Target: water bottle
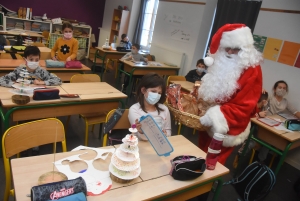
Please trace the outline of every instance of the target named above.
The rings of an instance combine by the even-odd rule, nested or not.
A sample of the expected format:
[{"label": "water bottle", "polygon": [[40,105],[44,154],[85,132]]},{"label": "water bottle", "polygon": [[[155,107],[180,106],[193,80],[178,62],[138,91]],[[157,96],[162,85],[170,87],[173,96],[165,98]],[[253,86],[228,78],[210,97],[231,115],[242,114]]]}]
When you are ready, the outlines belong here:
[{"label": "water bottle", "polygon": [[222,134],[216,133],[215,133],[210,144],[208,148],[208,150],[206,158],[206,165],[208,170],[214,170],[219,157],[219,155],[221,151],[223,141],[226,136]]}]

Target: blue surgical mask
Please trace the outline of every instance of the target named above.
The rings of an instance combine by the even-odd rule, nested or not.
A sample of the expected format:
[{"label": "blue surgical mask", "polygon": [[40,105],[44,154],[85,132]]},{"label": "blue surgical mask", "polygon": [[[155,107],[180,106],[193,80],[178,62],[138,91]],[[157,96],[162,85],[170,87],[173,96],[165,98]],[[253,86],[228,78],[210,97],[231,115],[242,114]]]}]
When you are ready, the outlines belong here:
[{"label": "blue surgical mask", "polygon": [[154,92],[149,91],[148,94],[148,98],[147,96],[146,100],[149,104],[154,105],[160,100],[161,96],[162,95]]}]

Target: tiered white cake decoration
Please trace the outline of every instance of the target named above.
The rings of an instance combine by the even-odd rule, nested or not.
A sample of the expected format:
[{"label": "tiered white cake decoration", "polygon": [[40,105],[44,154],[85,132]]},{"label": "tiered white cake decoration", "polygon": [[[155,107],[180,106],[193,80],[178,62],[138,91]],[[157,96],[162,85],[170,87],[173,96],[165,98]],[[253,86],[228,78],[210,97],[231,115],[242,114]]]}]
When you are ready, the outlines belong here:
[{"label": "tiered white cake decoration", "polygon": [[131,181],[139,176],[141,172],[139,153],[138,144],[138,140],[136,136],[132,134],[127,134],[125,138],[122,139],[123,144],[120,145],[116,150],[111,159],[111,162],[109,166],[110,175],[112,180],[119,183],[127,183]]},{"label": "tiered white cake decoration", "polygon": [[21,71],[20,76],[22,76],[15,81],[19,83],[16,83],[11,86],[15,89],[10,89],[9,91],[14,94],[17,94],[12,96],[12,101],[17,104],[25,104],[29,102],[30,100],[29,96],[32,96],[33,94],[33,88],[29,86],[30,82],[30,80],[28,80],[29,76],[29,74],[25,66]]}]

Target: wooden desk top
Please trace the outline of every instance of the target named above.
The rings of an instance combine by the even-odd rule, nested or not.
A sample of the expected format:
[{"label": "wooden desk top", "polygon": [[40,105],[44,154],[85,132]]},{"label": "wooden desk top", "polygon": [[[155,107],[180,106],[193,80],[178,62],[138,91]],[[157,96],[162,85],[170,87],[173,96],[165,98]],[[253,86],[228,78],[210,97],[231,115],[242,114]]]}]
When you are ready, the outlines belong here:
[{"label": "wooden desk top", "polygon": [[95,47],[96,49],[101,51],[105,53],[120,54],[125,55],[127,53],[129,52],[120,52],[112,49],[110,50],[104,50],[103,47]]},{"label": "wooden desk top", "polygon": [[[104,82],[98,82],[96,83],[63,83],[62,85],[58,86],[47,86],[47,88],[57,88],[60,90],[60,94],[79,94],[81,99],[85,101],[90,100],[97,100],[116,99],[127,98],[127,96],[110,85]],[[18,105],[12,102],[11,97],[13,94],[8,90],[11,88],[0,87],[0,99],[4,108],[8,108],[18,106]],[[59,99],[53,100],[51,100],[36,101],[31,98],[30,102],[25,105],[34,105],[54,103],[59,103],[63,102]]]},{"label": "wooden desk top", "polygon": [[105,82],[92,82],[88,83],[64,83],[60,86],[69,94],[79,94],[81,98],[83,94],[84,95],[87,95],[82,97],[89,97],[87,96],[93,97],[91,96],[98,97],[105,97],[116,96],[122,98],[126,98],[127,96],[118,90],[107,83]]},{"label": "wooden desk top", "polygon": [[[192,155],[205,157],[205,153],[181,135],[173,136],[168,138],[173,146],[174,150],[169,157],[161,157],[156,154],[149,142],[139,142],[141,165],[142,172],[139,178],[128,184],[118,184],[113,181],[112,189],[102,195],[96,196],[88,196],[88,201],[101,199],[106,200],[143,200],[161,196],[165,194],[178,191],[207,181],[224,175],[230,172],[229,170],[221,164],[217,163],[216,169],[212,171],[206,170],[203,175],[196,179],[188,181],[179,181],[175,180],[168,174],[171,168],[170,160],[179,155],[192,154]],[[38,177],[45,172],[52,170],[53,154],[40,156],[12,159],[11,164],[16,200],[31,200],[25,196],[30,192],[31,187],[37,185]],[[61,153],[56,153],[56,160],[69,156],[84,152],[87,150],[81,150],[81,151]],[[82,163],[73,162],[70,168],[74,171],[79,171],[87,167],[82,165]],[[105,171],[104,165],[108,166],[110,159],[110,155],[104,163],[96,164],[97,167],[101,166]],[[90,151],[86,155],[87,159],[94,159],[95,153]]]},{"label": "wooden desk top", "polygon": [[[31,187],[38,185],[37,182],[40,175],[49,171],[52,171],[53,163],[53,154],[48,154],[50,155],[45,155],[33,157],[29,157],[16,159],[12,159],[11,163],[14,168],[12,171],[14,175],[13,179],[17,183],[14,186],[16,192],[18,192],[18,195],[16,195],[16,200],[29,200],[31,199],[25,196],[30,193]],[[95,151],[89,150],[82,150],[78,151],[61,153],[57,153],[55,157],[57,161],[58,160],[70,156],[87,152],[87,154],[81,155],[81,158],[88,160],[93,159],[96,155]],[[108,170],[108,166],[111,159],[111,154],[105,161],[97,160],[93,162],[95,168],[98,168],[102,170]],[[76,161],[70,164],[71,170],[78,172],[82,170],[87,168],[86,164]],[[127,184],[120,184],[113,181],[112,189],[110,190],[122,187],[127,185],[131,185],[138,182],[142,181],[139,176],[131,182]],[[95,201],[98,196],[93,197],[93,196],[89,198],[94,198]],[[112,148],[111,146],[104,148]],[[26,167],[23,166],[26,164]]]},{"label": "wooden desk top", "polygon": [[[297,131],[291,132],[284,131],[282,130],[278,130],[273,127],[267,125],[261,122],[255,118],[251,118],[251,121],[256,124],[264,128],[281,137],[291,142],[293,142],[299,140],[300,140],[300,132],[295,132]],[[280,119],[282,121],[286,120],[282,117],[278,115],[270,115],[272,116],[267,116],[274,119]]]},{"label": "wooden desk top", "polygon": [[172,83],[179,84],[180,84],[182,89],[184,89],[188,91],[193,91],[194,83],[187,81],[172,81]]},{"label": "wooden desk top", "polygon": [[[0,70],[14,70],[17,66],[18,68],[21,64],[25,64],[25,60],[21,59],[13,60],[15,59],[1,59],[0,62]],[[81,69],[71,68],[46,68],[46,64],[45,60],[40,60],[39,64],[40,64],[41,67],[47,69],[45,70],[54,71],[90,71],[91,69],[83,64]]]},{"label": "wooden desk top", "polygon": [[[120,61],[129,66],[133,68],[159,68],[176,69],[180,69],[180,67],[170,66],[167,65],[163,63],[151,61],[148,62],[148,65],[143,65],[142,62],[136,63],[131,62],[133,61],[121,60]],[[157,65],[158,64],[160,65]]]},{"label": "wooden desk top", "polygon": [[27,36],[34,37],[43,38],[43,35],[39,34],[38,33],[24,30],[21,31],[23,32],[17,31],[0,31],[0,35],[11,35],[16,36],[20,35],[23,36]]},{"label": "wooden desk top", "polygon": [[[0,85],[0,89],[1,95],[0,93],[0,98],[2,105],[4,108],[8,108],[17,106],[21,106],[14,103],[13,103],[11,98],[14,94],[8,91],[13,88],[11,88],[1,87]],[[61,99],[49,100],[36,101],[32,99],[32,95],[30,98],[30,102],[25,105],[36,105],[43,104],[54,103],[58,103],[62,102],[59,100]],[[59,94],[68,94],[59,86],[47,86],[47,88],[55,88],[59,89]]]}]

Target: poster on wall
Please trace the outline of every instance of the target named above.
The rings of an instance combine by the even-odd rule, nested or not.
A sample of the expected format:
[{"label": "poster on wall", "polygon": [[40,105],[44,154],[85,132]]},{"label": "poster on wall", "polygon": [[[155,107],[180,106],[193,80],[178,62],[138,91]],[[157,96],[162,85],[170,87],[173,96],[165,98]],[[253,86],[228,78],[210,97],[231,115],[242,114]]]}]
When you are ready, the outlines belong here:
[{"label": "poster on wall", "polygon": [[279,54],[281,46],[283,41],[279,39],[271,38],[268,37],[266,43],[263,54],[264,54],[264,58],[269,60],[276,61],[277,61]]},{"label": "poster on wall", "polygon": [[278,62],[282,63],[287,65],[294,66],[296,60],[300,49],[300,44],[298,43],[297,43],[286,41],[285,40],[281,50],[278,60]]},{"label": "poster on wall", "polygon": [[263,36],[255,35],[253,35],[254,43],[255,48],[262,53],[264,49],[266,43],[267,37]]},{"label": "poster on wall", "polygon": [[297,59],[294,66],[298,68],[300,68],[300,51],[299,51]]}]

